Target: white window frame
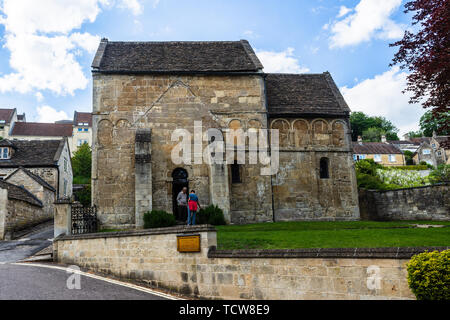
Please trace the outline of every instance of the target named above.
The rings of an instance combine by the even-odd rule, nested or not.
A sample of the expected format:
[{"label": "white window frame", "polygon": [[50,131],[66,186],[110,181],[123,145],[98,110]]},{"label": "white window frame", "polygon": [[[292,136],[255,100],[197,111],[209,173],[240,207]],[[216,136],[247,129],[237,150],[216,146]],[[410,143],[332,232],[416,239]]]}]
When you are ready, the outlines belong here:
[{"label": "white window frame", "polygon": [[389,162],[393,163],[396,162],[397,162],[396,159],[395,154],[390,154],[389,157]]},{"label": "white window frame", "polygon": [[429,149],[423,149],[422,152],[423,155],[430,155],[431,154],[431,150]]},{"label": "white window frame", "polygon": [[381,154],[374,154],[374,161],[377,162],[382,162],[382,159]]},{"label": "white window frame", "polygon": [[[10,151],[8,147],[1,147],[0,150],[0,159],[5,160],[9,159],[10,157]],[[6,151],[6,157],[5,154],[5,149]]]}]

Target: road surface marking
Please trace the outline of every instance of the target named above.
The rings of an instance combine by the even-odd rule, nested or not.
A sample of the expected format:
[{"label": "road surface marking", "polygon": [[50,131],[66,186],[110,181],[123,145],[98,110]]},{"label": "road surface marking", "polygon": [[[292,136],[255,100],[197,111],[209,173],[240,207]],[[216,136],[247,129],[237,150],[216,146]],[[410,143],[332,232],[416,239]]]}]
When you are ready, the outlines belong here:
[{"label": "road surface marking", "polygon": [[[133,289],[147,293],[157,296],[172,300],[184,300],[184,299],[156,291],[140,286],[120,281],[107,278],[77,270],[71,270],[72,273],[76,273],[84,276],[103,281]],[[33,263],[12,263],[13,265],[30,266],[40,267],[60,270],[64,271],[68,271],[68,268],[57,266],[48,265]]]}]

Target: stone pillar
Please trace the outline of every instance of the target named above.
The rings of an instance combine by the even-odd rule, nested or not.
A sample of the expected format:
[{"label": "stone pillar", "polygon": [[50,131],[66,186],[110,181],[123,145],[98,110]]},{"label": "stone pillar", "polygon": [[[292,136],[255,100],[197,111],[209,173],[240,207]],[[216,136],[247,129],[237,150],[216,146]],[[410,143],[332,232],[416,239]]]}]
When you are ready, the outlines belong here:
[{"label": "stone pillar", "polygon": [[55,207],[54,226],[54,236],[55,238],[60,235],[71,235],[71,201],[68,199],[59,199],[54,203]]},{"label": "stone pillar", "polygon": [[223,210],[225,219],[229,223],[231,222],[230,207],[230,192],[229,187],[228,168],[226,164],[210,164],[210,192],[211,204],[216,205]]},{"label": "stone pillar", "polygon": [[135,224],[136,228],[142,228],[144,224],[143,217],[144,213],[152,210],[152,179],[151,156],[151,129],[138,129],[136,133],[135,142]]}]

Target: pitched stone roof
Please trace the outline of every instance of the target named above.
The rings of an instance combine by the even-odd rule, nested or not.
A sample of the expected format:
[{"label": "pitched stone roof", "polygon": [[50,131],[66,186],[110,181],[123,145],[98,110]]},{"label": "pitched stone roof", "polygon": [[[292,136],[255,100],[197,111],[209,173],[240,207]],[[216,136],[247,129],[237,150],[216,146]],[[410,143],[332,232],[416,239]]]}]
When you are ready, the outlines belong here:
[{"label": "pitched stone roof", "polygon": [[25,168],[21,167],[20,167],[8,176],[9,177],[4,180],[8,180],[11,177],[16,173],[21,170],[26,174],[32,179],[44,187],[51,191],[56,192],[56,189],[52,187],[52,186],[39,176],[34,174]]},{"label": "pitched stone roof", "polygon": [[450,150],[450,138],[444,141],[440,142],[439,143],[439,147],[444,149],[445,150]]},{"label": "pitched stone roof", "polygon": [[329,73],[327,72],[320,74],[266,74],[266,91],[269,115],[274,116],[323,115],[344,116],[348,116],[350,110]]},{"label": "pitched stone roof", "polygon": [[2,180],[0,180],[0,188],[3,189],[7,189],[8,193],[8,199],[12,199],[24,201],[32,205],[40,207],[44,207],[43,206],[42,202],[31,193],[29,191],[22,187],[11,184]]},{"label": "pitched stone roof", "polygon": [[356,154],[402,154],[401,150],[399,149],[395,146],[391,144],[378,142],[363,142],[361,143],[357,142],[353,142],[352,147],[353,145],[353,153]]},{"label": "pitched stone roof", "polygon": [[247,40],[235,41],[191,42],[114,42],[102,39],[92,65],[95,71],[101,72],[148,73],[190,73],[213,72],[259,72],[263,67]]},{"label": "pitched stone roof", "polygon": [[79,112],[75,111],[74,116],[73,124],[74,126],[78,126],[79,123],[88,123],[88,126],[91,127],[92,125],[92,113],[84,112]]},{"label": "pitched stone roof", "polygon": [[3,120],[5,124],[9,124],[11,122],[14,112],[17,109],[0,109],[0,120]]},{"label": "pitched stone roof", "polygon": [[24,122],[16,122],[12,130],[11,135],[14,136],[40,136],[63,137],[67,137],[72,136],[72,123],[46,123]]},{"label": "pitched stone roof", "polygon": [[388,143],[396,145],[418,145],[421,143],[405,140],[389,140]]},{"label": "pitched stone roof", "polygon": [[0,160],[0,168],[3,167],[15,168],[20,166],[25,167],[57,166],[57,162],[60,157],[65,144],[65,139],[58,140],[9,140],[16,149],[11,158],[7,160]]}]

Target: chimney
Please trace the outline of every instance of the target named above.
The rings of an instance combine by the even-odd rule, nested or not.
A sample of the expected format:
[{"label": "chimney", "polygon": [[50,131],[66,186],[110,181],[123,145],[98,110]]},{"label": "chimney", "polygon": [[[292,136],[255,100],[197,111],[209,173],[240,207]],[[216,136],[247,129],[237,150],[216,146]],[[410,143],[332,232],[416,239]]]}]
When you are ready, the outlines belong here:
[{"label": "chimney", "polygon": [[381,137],[381,142],[383,143],[387,143],[386,137],[387,136],[383,135]]},{"label": "chimney", "polygon": [[437,137],[436,131],[434,130],[433,129],[432,137],[435,138]]},{"label": "chimney", "polygon": [[359,144],[362,144],[362,140],[363,142],[362,137],[363,136],[358,136],[358,140],[357,140]]},{"label": "chimney", "polygon": [[404,140],[409,141],[410,138],[408,133],[407,133],[403,136]]}]

